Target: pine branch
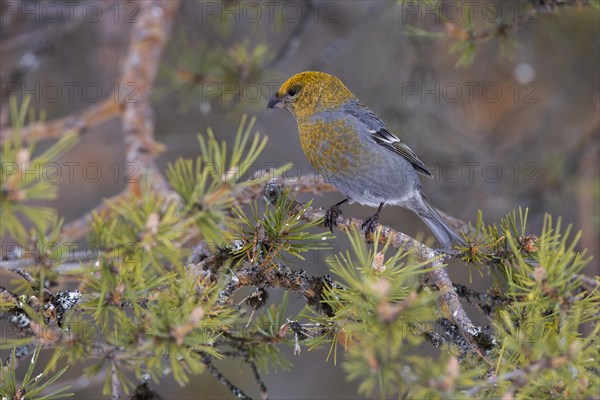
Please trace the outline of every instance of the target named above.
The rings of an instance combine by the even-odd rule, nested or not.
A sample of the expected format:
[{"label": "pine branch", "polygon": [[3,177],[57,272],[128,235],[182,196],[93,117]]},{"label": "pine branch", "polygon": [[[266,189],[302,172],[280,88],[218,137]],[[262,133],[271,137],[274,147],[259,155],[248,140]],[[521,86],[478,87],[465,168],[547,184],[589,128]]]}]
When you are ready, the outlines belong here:
[{"label": "pine branch", "polygon": [[[21,269],[13,268],[11,268],[10,271],[16,274],[25,280],[35,292],[40,290],[40,285],[38,281],[32,276],[27,272]],[[44,296],[50,296],[50,291],[44,288],[42,288],[43,290]]]},{"label": "pine branch", "polygon": [[[282,176],[274,177],[272,181],[288,188],[293,192],[302,193],[320,194],[336,190],[332,185],[324,181],[323,177],[319,175],[305,175],[297,178],[283,178]],[[231,195],[235,200],[237,204],[247,204],[263,196],[266,183],[262,178],[272,175],[272,171],[268,170],[260,170],[249,180],[256,182],[248,185],[239,185],[232,191]],[[70,242],[85,236],[89,233],[90,225],[94,213],[102,215],[103,211],[107,210],[106,204],[102,203],[92,210],[86,213],[77,219],[64,225],[61,234],[61,239],[66,242]],[[128,189],[124,191],[108,199],[108,201],[113,202],[117,201],[128,194]],[[170,189],[164,193],[171,197],[175,195]],[[0,260],[0,268],[4,267]]]},{"label": "pine branch", "polygon": [[[442,298],[447,307],[451,318],[457,325],[464,339],[470,344],[471,350],[475,351],[484,359],[485,343],[493,342],[493,340],[486,338],[480,327],[473,324],[463,307],[446,270],[442,263],[449,258],[448,254],[439,253],[407,235],[387,226],[377,225],[376,230],[380,230],[379,240],[383,245],[389,241],[391,246],[397,249],[401,248],[412,252],[420,261],[429,263],[423,268],[437,267],[428,274],[441,293]],[[308,222],[321,221],[320,226],[324,226],[325,211],[321,209],[316,209],[296,200],[290,210],[290,215],[300,214],[301,219]],[[364,221],[356,218],[351,218],[340,215],[336,221],[336,229],[347,232],[355,230],[360,231]],[[277,184],[268,184],[265,189],[265,196],[270,199],[276,199],[282,191]],[[370,232],[368,240],[373,241],[374,234]]]},{"label": "pine branch", "polygon": [[330,283],[328,276],[318,277],[314,277],[310,276],[304,271],[300,269],[294,270],[282,264],[278,264],[272,268],[265,269],[256,264],[246,262],[242,267],[236,270],[230,282],[220,294],[221,302],[224,302],[232,296],[239,289],[246,286],[253,286],[281,288],[294,292],[302,294],[306,299],[309,305],[319,309],[324,306],[321,302],[321,296],[326,284]]}]

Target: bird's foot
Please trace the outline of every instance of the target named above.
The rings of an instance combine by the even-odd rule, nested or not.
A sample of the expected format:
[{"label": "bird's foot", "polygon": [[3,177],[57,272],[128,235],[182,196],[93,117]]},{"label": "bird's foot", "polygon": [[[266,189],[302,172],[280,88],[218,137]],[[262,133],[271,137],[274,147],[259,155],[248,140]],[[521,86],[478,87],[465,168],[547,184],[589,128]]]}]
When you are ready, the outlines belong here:
[{"label": "bird's foot", "polygon": [[333,233],[333,227],[338,225],[337,224],[337,219],[342,213],[339,207],[339,203],[329,208],[326,212],[324,219],[324,225],[325,227],[330,229],[331,233]]},{"label": "bird's foot", "polygon": [[375,229],[379,222],[379,213],[376,213],[370,217],[365,220],[361,226],[361,228],[363,231],[365,235],[365,239],[368,239],[369,234],[375,232]]},{"label": "bird's foot", "polygon": [[324,223],[323,221],[325,227],[330,229],[331,233],[333,233],[333,227],[337,225],[337,218],[341,215],[341,211],[339,207],[350,200],[346,198],[332,206],[327,210],[324,219]]},{"label": "bird's foot", "polygon": [[370,234],[375,232],[375,229],[379,222],[379,217],[381,212],[384,205],[384,203],[381,203],[376,213],[370,217],[365,220],[361,226],[362,230],[364,231],[365,237],[368,240]]}]

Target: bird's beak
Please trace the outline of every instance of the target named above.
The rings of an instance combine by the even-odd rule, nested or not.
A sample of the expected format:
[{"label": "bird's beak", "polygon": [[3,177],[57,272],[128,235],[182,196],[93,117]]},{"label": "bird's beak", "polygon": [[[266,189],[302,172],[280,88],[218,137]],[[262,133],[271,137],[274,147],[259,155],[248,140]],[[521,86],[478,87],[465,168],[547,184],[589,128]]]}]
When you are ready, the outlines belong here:
[{"label": "bird's beak", "polygon": [[268,103],[267,108],[270,109],[279,109],[284,108],[284,102],[278,97],[277,92],[271,99]]}]

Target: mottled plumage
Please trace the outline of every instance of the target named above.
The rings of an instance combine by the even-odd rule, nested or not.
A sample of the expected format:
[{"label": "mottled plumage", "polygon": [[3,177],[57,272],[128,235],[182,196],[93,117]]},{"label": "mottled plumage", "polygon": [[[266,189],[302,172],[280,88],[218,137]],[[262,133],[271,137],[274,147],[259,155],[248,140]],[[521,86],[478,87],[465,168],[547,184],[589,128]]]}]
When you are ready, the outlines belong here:
[{"label": "mottled plumage", "polygon": [[[285,82],[269,102],[268,108],[285,108],[293,114],[297,121],[302,149],[313,167],[333,184],[350,201],[373,207],[379,207],[378,212],[366,221],[364,228],[370,232],[377,222],[383,204],[399,205],[417,213],[429,227],[443,245],[448,247],[452,242],[465,243],[427,202],[422,192],[418,174],[432,176],[424,164],[409,147],[387,129],[384,123],[355,97],[338,78],[325,73],[309,71],[294,75]],[[329,209],[325,225],[332,226],[340,212],[338,208],[345,200]]]}]

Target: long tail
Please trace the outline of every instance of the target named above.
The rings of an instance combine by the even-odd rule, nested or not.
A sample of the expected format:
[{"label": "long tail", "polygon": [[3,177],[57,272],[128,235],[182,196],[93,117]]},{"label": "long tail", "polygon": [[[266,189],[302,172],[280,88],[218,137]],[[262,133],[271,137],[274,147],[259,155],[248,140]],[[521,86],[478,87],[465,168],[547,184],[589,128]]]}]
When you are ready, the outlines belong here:
[{"label": "long tail", "polygon": [[428,203],[426,199],[422,199],[426,209],[417,213],[423,221],[429,228],[444,247],[449,247],[453,242],[461,245],[466,246],[465,241],[455,232],[451,229],[445,221],[432,206]]}]

